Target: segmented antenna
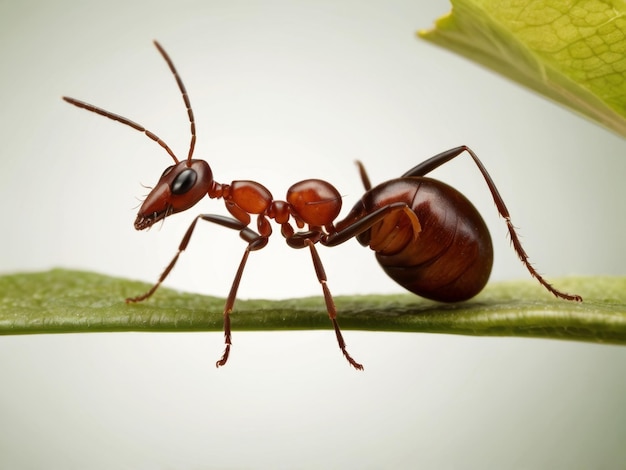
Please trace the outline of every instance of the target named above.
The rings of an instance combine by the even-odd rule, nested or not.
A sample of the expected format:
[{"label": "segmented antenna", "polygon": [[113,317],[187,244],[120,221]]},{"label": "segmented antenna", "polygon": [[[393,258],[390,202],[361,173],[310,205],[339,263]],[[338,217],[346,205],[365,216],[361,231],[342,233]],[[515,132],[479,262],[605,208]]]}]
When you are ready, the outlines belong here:
[{"label": "segmented antenna", "polygon": [[169,56],[159,43],[155,39],[153,42],[167,63],[171,71],[175,78],[182,95],[189,119],[191,136],[190,146],[187,158],[189,162],[192,158],[195,147],[196,135],[195,120],[189,97],[183,82],[178,73],[172,61]]},{"label": "segmented antenna", "polygon": [[[119,122],[143,133],[163,147],[166,151],[173,159],[175,163],[179,163],[179,160],[169,146],[155,134],[140,124],[122,116],[108,111],[88,103],[70,97],[62,96],[65,101],[78,107],[103,116],[115,121]],[[184,85],[172,61],[166,52],[158,42],[154,40],[154,44],[167,63],[177,83],[185,104],[190,124],[191,138],[187,160],[190,162],[194,151],[196,138],[195,121],[188,94]]]},{"label": "segmented antenna", "polygon": [[141,125],[124,117],[97,107],[88,103],[68,97],[64,96],[62,98],[67,102],[81,108],[98,114],[131,127],[143,133],[163,147],[174,160],[176,164],[179,162],[178,158],[166,143],[156,135]]}]

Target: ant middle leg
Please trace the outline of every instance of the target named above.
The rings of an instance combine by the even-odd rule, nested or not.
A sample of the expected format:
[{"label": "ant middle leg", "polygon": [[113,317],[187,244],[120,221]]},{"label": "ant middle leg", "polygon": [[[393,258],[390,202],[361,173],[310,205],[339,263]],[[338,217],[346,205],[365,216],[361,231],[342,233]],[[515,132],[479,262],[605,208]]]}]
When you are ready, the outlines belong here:
[{"label": "ant middle leg", "polygon": [[345,342],[337,321],[337,310],[331,293],[327,285],[327,279],[325,271],[318,253],[312,240],[306,238],[305,243],[310,249],[317,278],[322,287],[326,306],[329,317],[333,325],[340,350],[351,366],[358,370],[363,370],[363,365],[354,360],[347,351]]},{"label": "ant middle leg", "polygon": [[[231,338],[231,330],[230,315],[233,309],[243,272],[250,252],[258,250],[264,247],[267,243],[268,239],[260,235],[246,227],[246,229],[240,231],[240,235],[244,240],[248,241],[244,254],[241,260],[226,301],[223,313],[224,321],[224,335],[225,349],[220,359],[216,363],[216,367],[224,366],[228,360],[232,343]],[[229,219],[225,219],[239,222],[234,219]]]}]

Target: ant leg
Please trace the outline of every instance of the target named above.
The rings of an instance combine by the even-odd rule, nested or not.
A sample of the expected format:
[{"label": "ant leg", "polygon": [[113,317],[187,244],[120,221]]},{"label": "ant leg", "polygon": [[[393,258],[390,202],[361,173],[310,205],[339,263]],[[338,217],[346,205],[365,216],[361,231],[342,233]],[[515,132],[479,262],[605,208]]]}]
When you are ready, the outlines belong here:
[{"label": "ant leg", "polygon": [[401,177],[423,176],[459,155],[467,150],[470,154],[474,153],[466,146],[460,146],[440,153],[422,162],[410,170],[404,173]]},{"label": "ant leg", "polygon": [[[225,349],[221,357],[216,363],[216,367],[220,367],[225,365],[228,359],[231,345],[231,333],[230,314],[233,309],[237,293],[246,263],[250,252],[258,250],[262,248],[267,244],[268,238],[260,235],[248,228],[240,231],[241,237],[248,242],[234,279],[228,296],[225,305],[223,314],[224,318],[224,327]],[[240,223],[235,219],[223,218],[236,223]]]},{"label": "ant leg", "polygon": [[404,202],[395,202],[382,207],[364,216],[361,215],[360,211],[352,212],[343,220],[337,224],[337,231],[324,236],[320,241],[324,246],[336,246],[368,230],[377,223],[382,221],[391,214],[397,211],[403,211],[410,220],[413,227],[413,236],[416,240],[421,229],[421,225],[414,211]]},{"label": "ant leg", "polygon": [[[204,214],[196,217],[187,230],[178,248],[177,253],[162,273],[156,283],[145,293],[138,296],[126,299],[126,303],[139,302],[148,298],[154,293],[169,274],[175,265],[180,255],[187,247],[197,223],[200,219],[220,225],[229,228],[240,231],[242,238],[248,241],[252,234],[259,236],[254,232],[242,223],[234,219],[218,215]],[[243,237],[245,233],[247,238]]]},{"label": "ant leg", "polygon": [[242,239],[248,242],[244,255],[241,261],[224,308],[224,331],[226,348],[221,358],[216,364],[217,367],[224,365],[228,359],[231,343],[230,314],[233,308],[237,292],[246,262],[250,251],[254,251],[263,248],[267,243],[267,238],[261,236],[249,228],[244,224],[238,220],[218,215],[208,214],[204,214],[196,217],[190,225],[179,246],[178,251],[161,275],[158,280],[145,294],[135,297],[126,299],[127,303],[143,301],[152,295],[166,278],[174,267],[181,253],[186,249],[199,219],[210,222],[239,231]]},{"label": "ant leg", "polygon": [[362,162],[358,160],[356,162],[362,182],[366,191],[369,191],[372,187],[369,177]]},{"label": "ant leg", "polygon": [[334,328],[339,347],[341,350],[344,356],[352,366],[358,370],[363,370],[363,366],[354,360],[347,351],[345,342],[336,318],[337,314],[336,307],[333,298],[327,285],[327,278],[320,258],[314,244],[310,239],[306,239],[305,244],[309,246],[311,253],[314,267],[316,272],[317,278],[322,287],[327,310],[329,316]]},{"label": "ant leg", "polygon": [[464,152],[469,154],[482,174],[491,193],[496,206],[499,213],[505,220],[511,241],[516,252],[519,258],[533,277],[550,292],[558,298],[567,300],[582,301],[582,297],[578,295],[574,295],[562,292],[556,289],[541,276],[531,264],[528,256],[523,247],[515,229],[511,221],[510,214],[501,196],[489,174],[476,154],[468,146],[460,146],[441,153],[421,163],[404,174],[403,177],[422,176],[451,160]]},{"label": "ant leg", "polygon": [[[402,175],[402,177],[423,176],[433,170],[457,156],[464,151],[470,151],[468,147],[464,146],[460,146],[440,153],[419,164]],[[358,160],[356,162],[362,182],[366,191],[369,191],[372,187],[368,174],[362,162]]]},{"label": "ant leg", "polygon": [[220,359],[216,363],[216,367],[224,366],[228,359],[232,343],[231,340],[231,335],[230,314],[233,309],[236,295],[247,259],[250,252],[250,247],[248,246],[245,251],[229,293],[226,302],[223,313],[224,319],[224,335],[225,349]]}]

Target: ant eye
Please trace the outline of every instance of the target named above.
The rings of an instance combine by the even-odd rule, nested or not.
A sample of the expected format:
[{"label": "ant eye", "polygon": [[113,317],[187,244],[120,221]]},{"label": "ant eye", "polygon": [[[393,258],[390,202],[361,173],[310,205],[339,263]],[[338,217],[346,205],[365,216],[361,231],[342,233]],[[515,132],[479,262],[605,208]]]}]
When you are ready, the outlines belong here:
[{"label": "ant eye", "polygon": [[197,179],[197,175],[196,171],[190,168],[185,169],[177,175],[171,185],[171,190],[172,194],[176,195],[180,195],[184,194],[191,189],[194,185]]}]

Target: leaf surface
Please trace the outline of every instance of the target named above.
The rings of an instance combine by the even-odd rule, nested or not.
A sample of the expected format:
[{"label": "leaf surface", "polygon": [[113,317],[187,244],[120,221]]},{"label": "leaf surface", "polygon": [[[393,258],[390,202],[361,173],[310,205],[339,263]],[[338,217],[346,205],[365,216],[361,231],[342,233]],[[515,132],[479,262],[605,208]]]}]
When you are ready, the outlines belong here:
[{"label": "leaf surface", "polygon": [[420,37],[468,58],[548,97],[596,121],[621,135],[626,137],[626,3],[619,0],[452,0],[452,11],[436,21],[435,28],[417,32]]},{"label": "leaf surface", "polygon": [[[563,301],[552,297],[533,281],[493,283],[471,301],[455,304],[436,303],[409,294],[393,295],[343,296],[336,298],[340,325],[345,329],[379,331],[432,332],[453,334],[540,337],[626,344],[626,277],[563,278],[555,283],[564,290],[582,295],[585,300],[581,303]],[[148,284],[87,272],[56,269],[51,271],[0,276],[0,334],[69,333],[127,331],[222,331],[224,299],[180,292],[161,287],[150,300],[135,304],[125,304],[124,298],[146,292]],[[242,300],[237,302],[232,317],[232,330],[266,331],[275,330],[331,329],[322,297],[284,300]]]}]

